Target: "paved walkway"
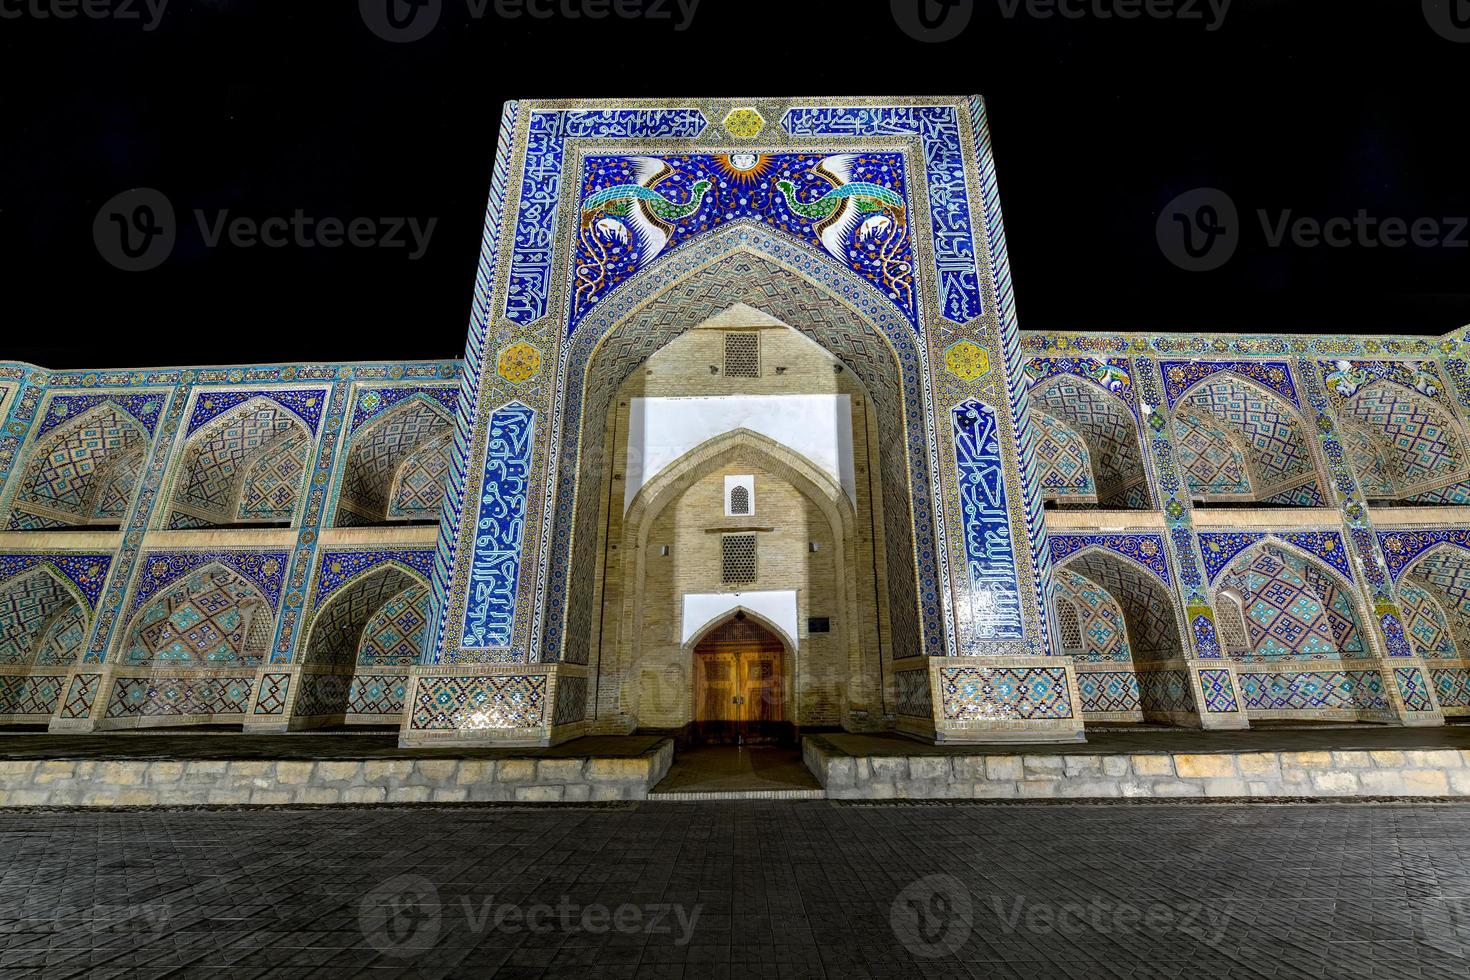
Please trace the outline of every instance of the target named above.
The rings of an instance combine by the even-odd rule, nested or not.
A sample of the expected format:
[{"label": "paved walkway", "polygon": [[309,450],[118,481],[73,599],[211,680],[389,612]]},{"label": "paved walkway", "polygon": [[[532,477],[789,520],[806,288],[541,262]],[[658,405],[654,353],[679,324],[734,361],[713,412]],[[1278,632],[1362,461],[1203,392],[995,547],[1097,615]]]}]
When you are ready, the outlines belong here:
[{"label": "paved walkway", "polygon": [[45,978],[203,976],[310,978],[378,976],[536,978],[1024,978],[1454,978],[1470,976],[1470,806],[876,805],[762,801],[563,808],[362,809],[0,814],[0,976]]}]

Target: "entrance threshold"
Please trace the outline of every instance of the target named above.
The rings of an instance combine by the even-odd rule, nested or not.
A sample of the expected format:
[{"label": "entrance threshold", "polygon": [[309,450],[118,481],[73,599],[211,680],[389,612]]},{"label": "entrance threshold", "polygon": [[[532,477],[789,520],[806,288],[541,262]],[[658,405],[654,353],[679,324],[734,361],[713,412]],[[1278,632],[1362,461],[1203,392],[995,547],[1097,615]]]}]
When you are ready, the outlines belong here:
[{"label": "entrance threshold", "polygon": [[804,763],[800,749],[790,746],[731,745],[727,746],[703,746],[677,751],[669,773],[647,794],[650,801],[730,800],[751,799],[824,799],[827,794]]}]

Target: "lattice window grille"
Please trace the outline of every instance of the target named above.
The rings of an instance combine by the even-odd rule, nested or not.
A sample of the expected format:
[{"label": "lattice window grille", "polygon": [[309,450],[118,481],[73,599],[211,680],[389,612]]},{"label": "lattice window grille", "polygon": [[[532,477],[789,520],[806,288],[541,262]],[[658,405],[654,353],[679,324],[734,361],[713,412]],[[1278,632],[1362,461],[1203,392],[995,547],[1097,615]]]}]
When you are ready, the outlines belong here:
[{"label": "lattice window grille", "polygon": [[754,582],[756,578],[756,536],[752,534],[731,534],[722,536],[722,583],[727,584],[742,584]]},{"label": "lattice window grille", "polygon": [[759,335],[754,333],[729,333],[724,336],[724,373],[726,377],[747,378],[760,378]]},{"label": "lattice window grille", "polygon": [[1077,608],[1069,601],[1065,600],[1058,600],[1058,616],[1061,639],[1063,649],[1069,651],[1079,651],[1083,649],[1081,637],[1080,619]]},{"label": "lattice window grille", "polygon": [[1216,611],[1220,636],[1227,650],[1231,652],[1246,652],[1251,650],[1251,644],[1247,634],[1242,613],[1237,601],[1226,595],[1221,595],[1216,605]]}]

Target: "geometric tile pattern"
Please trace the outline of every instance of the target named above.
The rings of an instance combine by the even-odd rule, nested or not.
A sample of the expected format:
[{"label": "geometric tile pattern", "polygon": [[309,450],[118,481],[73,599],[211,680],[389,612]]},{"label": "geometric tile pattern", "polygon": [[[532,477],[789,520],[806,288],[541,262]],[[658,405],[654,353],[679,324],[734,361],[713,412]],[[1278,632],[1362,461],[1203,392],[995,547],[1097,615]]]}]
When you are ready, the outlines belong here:
[{"label": "geometric tile pattern", "polygon": [[1190,686],[1189,676],[1184,670],[1169,669],[1165,670],[1144,670],[1138,672],[1141,700],[1144,710],[1148,712],[1167,712],[1194,713],[1196,709]]},{"label": "geometric tile pattern", "polygon": [[1416,666],[1406,668],[1395,668],[1394,673],[1405,708],[1410,711],[1433,711],[1435,707],[1432,696],[1426,685],[1423,672]]},{"label": "geometric tile pattern", "polygon": [[120,519],[131,494],[141,456],[150,438],[144,429],[132,416],[110,403],[103,403],[72,423],[52,433],[34,447],[16,498],[16,504],[32,504],[78,523]]},{"label": "geometric tile pattern", "polygon": [[1341,410],[1345,417],[1370,433],[1385,458],[1386,468],[1401,495],[1409,495],[1424,484],[1439,481],[1462,472],[1467,465],[1467,455],[1457,428],[1441,408],[1432,401],[1397,385],[1380,383],[1368,385],[1343,404]]},{"label": "geometric tile pattern", "polygon": [[[364,663],[380,665],[411,665],[417,662],[425,613],[421,600],[426,596],[425,584],[393,565],[386,566],[360,578],[350,586],[335,593],[313,620],[303,663],[314,666],[352,667],[365,657]],[[398,605],[389,601],[401,596],[406,600]],[[373,636],[366,635],[369,627],[377,633]],[[386,610],[390,614],[385,618],[379,615]]]},{"label": "geometric tile pattern", "polygon": [[1435,687],[1438,701],[1442,708],[1454,708],[1470,707],[1470,668],[1440,668],[1430,669]]},{"label": "geometric tile pattern", "polygon": [[61,718],[72,719],[88,717],[99,691],[102,678],[100,674],[80,674],[75,674],[61,713]]},{"label": "geometric tile pattern", "polygon": [[1071,602],[1078,613],[1078,637],[1080,648],[1064,650],[1080,663],[1131,662],[1122,610],[1109,594],[1099,586],[1068,569],[1060,569],[1055,574],[1055,587],[1059,599]]},{"label": "geometric tile pattern", "polygon": [[1229,670],[1206,669],[1198,671],[1206,705],[1205,710],[1212,712],[1235,712],[1239,710]]},{"label": "geometric tile pattern", "polygon": [[481,677],[420,677],[413,711],[412,728],[419,731],[457,730],[474,727],[523,728],[539,727],[545,723],[547,678],[543,675],[504,675]]},{"label": "geometric tile pattern", "polygon": [[444,503],[444,496],[450,469],[450,451],[453,433],[447,430],[442,436],[427,443],[407,458],[400,467],[392,485],[387,517],[392,520],[438,520]]},{"label": "geometric tile pattern", "polygon": [[1050,497],[1084,496],[1094,497],[1096,490],[1086,443],[1062,423],[1039,411],[1033,411],[1032,421],[1035,425],[1037,438],[1036,453],[1038,460],[1038,482],[1043,493]]},{"label": "geometric tile pattern", "polygon": [[6,583],[0,593],[0,664],[14,666],[35,666],[47,635],[48,628],[67,612],[79,608],[74,593],[67,589],[49,571],[38,570]]},{"label": "geometric tile pattern", "polygon": [[1250,497],[1253,493],[1244,452],[1222,428],[1207,416],[1181,409],[1175,417],[1176,445],[1192,493],[1207,497],[1233,495]]},{"label": "geometric tile pattern", "polygon": [[255,678],[251,675],[235,677],[161,677],[155,678],[121,677],[116,679],[106,714],[106,718],[190,715],[221,715],[242,714],[246,711]]},{"label": "geometric tile pattern", "polygon": [[[1244,493],[1239,464],[1246,463],[1253,492],[1266,497],[1311,475],[1315,465],[1294,410],[1277,396],[1227,374],[1220,374],[1197,386],[1178,405],[1197,425],[1189,434],[1187,457],[1192,489],[1201,493]],[[1236,489],[1208,490],[1211,483]]]},{"label": "geometric tile pattern", "polygon": [[1074,717],[1064,668],[1041,667],[1015,668],[962,666],[939,668],[944,718],[958,721],[1012,719],[1062,719]]},{"label": "geometric tile pattern", "polygon": [[[442,501],[443,488],[439,481],[447,468],[447,439],[452,435],[453,421],[440,404],[423,395],[400,402],[357,433],[351,443],[338,505],[362,522],[381,522],[387,518],[391,500],[398,505],[399,517],[436,516]],[[433,442],[440,447],[437,453],[421,460],[416,454]],[[394,492],[404,478],[409,491],[399,500],[394,500]],[[401,477],[407,464],[417,459],[413,472]]]},{"label": "geometric tile pattern", "polygon": [[123,662],[131,666],[184,667],[259,666],[268,652],[273,630],[273,609],[252,583],[233,571],[217,565],[195,571],[157,596],[136,618],[124,649]]},{"label": "geometric tile pattern", "polygon": [[1061,375],[1036,387],[1029,396],[1033,405],[1062,423],[1081,438],[1086,446],[1100,502],[1119,496],[1129,487],[1147,485],[1142,459],[1136,419],[1121,399],[1093,383],[1068,375]]},{"label": "geometric tile pattern", "polygon": [[0,716],[25,715],[48,716],[55,710],[60,698],[65,676],[0,676]]},{"label": "geometric tile pattern", "polygon": [[1376,670],[1361,671],[1332,671],[1242,672],[1238,675],[1247,709],[1264,710],[1362,709],[1387,710],[1389,703],[1384,693],[1382,675]]},{"label": "geometric tile pattern", "polygon": [[1121,609],[1129,652],[1136,663],[1181,656],[1183,650],[1172,592],[1131,562],[1096,549],[1090,549],[1059,562],[1055,574],[1060,579],[1064,572],[1070,572],[1103,589]]},{"label": "geometric tile pattern", "polygon": [[1317,565],[1269,544],[1248,552],[1218,581],[1217,589],[1229,589],[1239,596],[1244,613],[1249,649],[1232,652],[1241,661],[1334,660],[1353,655],[1362,655],[1364,649],[1352,603]]},{"label": "geometric tile pattern", "polygon": [[[173,502],[216,524],[229,524],[245,519],[244,487],[259,462],[266,462],[266,469],[255,482],[257,495],[252,502],[261,507],[271,500],[276,512],[292,510],[304,470],[299,464],[302,441],[310,443],[310,434],[296,414],[267,399],[255,399],[213,421],[191,439],[182,457],[180,483]],[[291,501],[283,508],[282,482],[294,475],[298,483],[286,488]]]},{"label": "geometric tile pattern", "polygon": [[1136,712],[1142,710],[1142,703],[1138,677],[1132,670],[1122,671],[1078,671],[1077,679],[1083,715],[1089,712]]},{"label": "geometric tile pattern", "polygon": [[1456,659],[1458,655],[1454,637],[1443,612],[1428,590],[1416,584],[1410,578],[1402,582],[1399,587],[1400,605],[1406,632],[1416,655],[1429,659]]}]

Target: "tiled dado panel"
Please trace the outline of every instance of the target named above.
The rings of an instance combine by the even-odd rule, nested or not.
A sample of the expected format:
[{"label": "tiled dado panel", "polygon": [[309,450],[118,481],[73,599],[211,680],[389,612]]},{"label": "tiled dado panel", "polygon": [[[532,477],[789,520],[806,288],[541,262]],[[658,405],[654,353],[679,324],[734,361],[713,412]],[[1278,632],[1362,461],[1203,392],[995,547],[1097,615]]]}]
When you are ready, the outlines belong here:
[{"label": "tiled dado panel", "polygon": [[939,667],[939,674],[944,718],[953,721],[1055,720],[1075,717],[1064,667],[1031,667],[1019,668],[968,666]]}]

